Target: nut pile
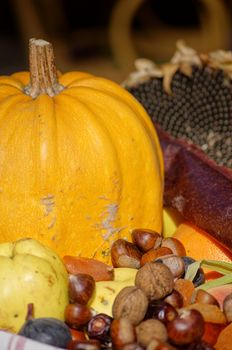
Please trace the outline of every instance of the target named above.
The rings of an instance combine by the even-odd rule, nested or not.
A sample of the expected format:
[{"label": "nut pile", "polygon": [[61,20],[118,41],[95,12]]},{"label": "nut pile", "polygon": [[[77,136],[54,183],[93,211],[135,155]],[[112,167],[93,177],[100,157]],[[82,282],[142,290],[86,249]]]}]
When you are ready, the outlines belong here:
[{"label": "nut pile", "polygon": [[195,287],[199,287],[204,281],[203,269],[199,269],[193,283],[185,279],[186,268],[195,260],[186,256],[185,247],[175,238],[163,238],[157,233],[150,230],[137,229],[132,232],[132,243],[122,239],[115,241],[111,249],[112,263],[114,267],[126,267],[137,269],[134,285],[123,288],[117,295],[114,301],[112,309],[113,318],[103,313],[95,315],[86,305],[94,289],[94,281],[90,279],[88,275],[78,276],[70,276],[70,300],[74,303],[67,306],[66,321],[70,327],[78,330],[78,336],[68,347],[72,350],[78,349],[97,350],[102,348],[120,350],[170,350],[174,349],[201,350],[209,350],[214,349],[213,345],[216,341],[207,341],[206,325],[211,333],[210,324],[221,329],[232,321],[232,296],[228,297],[223,304],[225,309],[221,310],[216,299],[207,292]]},{"label": "nut pile", "polygon": [[132,232],[132,242],[121,239],[114,242],[111,251],[113,267],[137,268],[134,285],[125,287],[117,294],[112,307],[112,317],[103,313],[97,313],[88,305],[96,287],[96,283],[93,277],[86,273],[69,274],[69,297],[70,303],[65,310],[65,322],[70,328],[73,340],[68,344],[67,349],[72,350],[98,350],[102,349],[125,350],[213,350],[219,333],[232,321],[232,294],[227,296],[222,308],[212,295],[200,288],[201,284],[204,283],[204,272],[200,267],[193,281],[185,279],[186,270],[189,264],[193,263],[194,259],[187,257],[182,243],[173,238],[163,238],[157,233],[150,230],[137,229]]}]

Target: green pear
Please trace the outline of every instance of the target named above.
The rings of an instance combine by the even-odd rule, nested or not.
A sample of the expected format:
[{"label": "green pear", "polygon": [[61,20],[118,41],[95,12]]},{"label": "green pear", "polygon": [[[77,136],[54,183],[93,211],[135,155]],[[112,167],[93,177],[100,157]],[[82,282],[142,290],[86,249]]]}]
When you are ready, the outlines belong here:
[{"label": "green pear", "polygon": [[69,301],[68,296],[68,274],[62,261],[57,254],[34,239],[27,238],[14,242],[0,244],[0,329],[4,329],[13,332],[18,332],[25,321],[28,309],[28,304],[34,304],[34,317],[54,317],[63,320],[65,308]]}]

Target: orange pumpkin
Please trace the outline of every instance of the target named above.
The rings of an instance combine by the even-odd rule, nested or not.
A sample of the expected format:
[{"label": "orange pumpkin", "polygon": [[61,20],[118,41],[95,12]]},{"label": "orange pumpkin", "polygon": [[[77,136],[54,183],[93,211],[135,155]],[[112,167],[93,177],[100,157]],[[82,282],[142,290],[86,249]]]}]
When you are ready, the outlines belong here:
[{"label": "orange pumpkin", "polygon": [[54,249],[61,255],[67,254],[97,258],[108,261],[110,243],[119,237],[130,237],[131,228],[139,227],[147,227],[160,232],[162,220],[163,167],[161,152],[155,129],[144,109],[130,94],[114,82],[85,73],[71,72],[57,76],[51,43],[41,40],[30,39],[30,72],[22,72],[0,78],[0,242],[11,241],[27,236],[37,239]]}]

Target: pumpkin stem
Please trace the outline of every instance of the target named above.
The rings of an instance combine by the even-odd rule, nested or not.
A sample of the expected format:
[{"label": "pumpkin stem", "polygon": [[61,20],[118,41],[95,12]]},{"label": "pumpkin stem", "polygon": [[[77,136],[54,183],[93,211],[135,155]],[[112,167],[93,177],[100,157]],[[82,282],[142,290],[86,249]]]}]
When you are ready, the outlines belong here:
[{"label": "pumpkin stem", "polygon": [[57,70],[55,64],[54,54],[52,44],[44,40],[40,39],[35,39],[33,38],[29,40],[29,53],[30,75],[30,84],[24,88],[26,94],[34,98],[42,94],[46,94],[52,97],[60,93],[64,88],[58,81]]}]

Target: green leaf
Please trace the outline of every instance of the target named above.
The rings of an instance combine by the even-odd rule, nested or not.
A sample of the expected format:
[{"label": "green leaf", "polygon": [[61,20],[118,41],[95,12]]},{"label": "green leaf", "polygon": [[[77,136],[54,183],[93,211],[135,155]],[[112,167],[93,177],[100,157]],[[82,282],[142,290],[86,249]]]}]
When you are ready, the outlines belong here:
[{"label": "green leaf", "polygon": [[211,260],[202,260],[202,262],[201,266],[207,268],[208,268],[217,272],[221,273],[225,275],[231,273],[232,273],[232,263],[225,262],[221,261]]},{"label": "green leaf", "polygon": [[189,265],[187,270],[186,272],[185,279],[187,279],[191,281],[193,281],[199,268],[204,267],[209,269],[220,273],[224,275],[224,276],[218,278],[207,282],[201,285],[197,288],[195,289],[201,289],[205,290],[216,287],[222,286],[227,284],[232,283],[232,263],[225,262],[213,260],[201,260],[193,263]]},{"label": "green leaf", "polygon": [[197,261],[193,263],[188,266],[185,276],[185,279],[187,279],[191,281],[193,281],[199,268],[201,267],[202,261]]},{"label": "green leaf", "polygon": [[232,273],[221,277],[214,280],[209,281],[203,284],[196,288],[196,289],[200,289],[207,290],[211,288],[217,287],[232,283]]},{"label": "green leaf", "polygon": [[197,271],[200,267],[204,267],[209,269],[220,273],[224,275],[226,275],[232,273],[232,263],[225,262],[214,260],[199,260],[201,261],[197,261],[189,265],[186,273],[185,278],[190,280],[193,281],[193,280],[196,275]]}]

